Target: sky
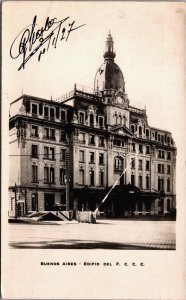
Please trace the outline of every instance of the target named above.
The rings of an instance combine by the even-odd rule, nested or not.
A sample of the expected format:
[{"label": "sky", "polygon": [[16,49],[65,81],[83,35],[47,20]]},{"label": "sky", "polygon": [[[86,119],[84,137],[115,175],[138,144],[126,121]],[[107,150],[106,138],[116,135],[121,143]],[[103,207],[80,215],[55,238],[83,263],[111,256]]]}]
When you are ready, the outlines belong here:
[{"label": "sky", "polygon": [[[119,65],[124,75],[126,91],[130,100],[130,104],[139,107],[146,107],[149,125],[173,132],[174,140],[181,140],[180,132],[182,124],[180,123],[185,109],[185,103],[184,94],[185,90],[184,69],[185,34],[184,21],[184,3],[132,2],[92,2],[30,1],[18,2],[14,1],[3,3],[3,62],[2,66],[3,82],[3,99],[6,104],[11,102],[22,95],[22,93],[49,99],[55,99],[72,90],[75,83],[93,88],[94,78],[97,70],[104,60],[103,55],[106,39],[109,29],[113,37],[116,54],[115,62]],[[35,31],[44,26],[47,18],[60,20],[69,17],[63,24],[67,31],[69,24],[75,21],[74,26],[85,25],[70,33],[68,40],[58,41],[56,48],[50,46],[49,50],[44,53],[38,62],[38,54],[33,55],[26,64],[24,69],[17,71],[22,62],[21,54],[17,59],[12,59],[10,55],[10,48],[17,35],[26,27],[30,29],[35,15],[37,17]],[[16,56],[21,34],[12,47],[12,55]]]}]

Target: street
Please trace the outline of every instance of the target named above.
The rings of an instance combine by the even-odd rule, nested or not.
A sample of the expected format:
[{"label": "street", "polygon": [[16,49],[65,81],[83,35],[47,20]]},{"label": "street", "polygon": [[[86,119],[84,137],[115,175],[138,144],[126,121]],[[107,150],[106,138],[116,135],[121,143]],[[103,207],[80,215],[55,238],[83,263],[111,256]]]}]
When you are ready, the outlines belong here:
[{"label": "street", "polygon": [[101,219],[95,224],[71,222],[53,222],[51,226],[45,223],[44,221],[42,225],[32,224],[9,224],[9,244],[11,248],[45,249],[119,249],[144,250],[144,249],[151,250],[149,249],[174,250],[176,247],[176,238],[175,236],[176,226],[176,221],[153,221],[131,220]]}]

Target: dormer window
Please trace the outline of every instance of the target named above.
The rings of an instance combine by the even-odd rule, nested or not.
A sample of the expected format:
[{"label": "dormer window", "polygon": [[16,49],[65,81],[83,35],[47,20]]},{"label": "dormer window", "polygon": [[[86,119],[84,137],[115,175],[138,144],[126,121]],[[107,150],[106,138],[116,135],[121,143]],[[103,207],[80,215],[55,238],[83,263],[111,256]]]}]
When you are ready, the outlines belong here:
[{"label": "dormer window", "polygon": [[38,113],[38,105],[36,104],[32,104],[32,113],[33,115],[37,115]]},{"label": "dormer window", "polygon": [[79,120],[80,124],[84,124],[85,122],[85,116],[84,112],[80,112],[79,115]]},{"label": "dormer window", "polygon": [[44,109],[44,117],[47,118],[49,117],[49,108],[45,106]]},{"label": "dormer window", "polygon": [[50,118],[53,119],[54,119],[54,108],[50,108]]},{"label": "dormer window", "polygon": [[90,117],[90,126],[92,126],[93,128],[94,124],[94,116],[91,112]]},{"label": "dormer window", "polygon": [[66,121],[66,111],[65,110],[61,110],[61,121]]}]

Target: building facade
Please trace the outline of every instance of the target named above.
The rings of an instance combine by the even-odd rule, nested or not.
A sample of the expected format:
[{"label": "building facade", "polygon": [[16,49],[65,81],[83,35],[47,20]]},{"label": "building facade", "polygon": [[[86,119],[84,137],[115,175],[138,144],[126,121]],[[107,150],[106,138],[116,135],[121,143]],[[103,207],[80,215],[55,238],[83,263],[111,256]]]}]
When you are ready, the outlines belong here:
[{"label": "building facade", "polygon": [[[91,90],[75,85],[73,91],[57,100],[49,100],[27,95],[23,95],[18,99],[12,102],[10,106],[10,159],[9,216],[14,216],[36,211],[69,210],[95,210],[100,205],[99,209],[107,215],[117,216],[144,215],[164,215],[171,212],[176,206],[175,176],[176,172],[176,147],[170,132],[152,127],[148,123],[146,110],[131,106],[128,96],[125,91],[125,83],[122,71],[114,61],[115,57],[112,38],[109,33],[106,42],[103,64],[99,67],[94,79],[94,88]],[[112,191],[103,205],[100,203],[119,176],[121,177],[116,186]],[[127,169],[123,176],[120,175]]]}]

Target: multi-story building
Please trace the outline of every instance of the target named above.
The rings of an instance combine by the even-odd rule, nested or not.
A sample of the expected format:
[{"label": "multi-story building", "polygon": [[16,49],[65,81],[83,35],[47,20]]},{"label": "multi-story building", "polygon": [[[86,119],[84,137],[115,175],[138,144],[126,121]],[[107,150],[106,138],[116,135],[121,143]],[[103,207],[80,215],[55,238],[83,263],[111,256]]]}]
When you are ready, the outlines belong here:
[{"label": "multi-story building", "polygon": [[[131,106],[125,90],[125,83],[122,71],[114,61],[115,55],[113,48],[113,39],[109,33],[106,42],[106,47],[104,55],[104,62],[96,72],[93,91],[76,85],[73,91],[57,100],[49,100],[27,95],[23,95],[11,103],[10,108],[10,202],[9,216],[15,215],[15,202],[18,214],[30,211],[47,211],[56,210],[59,204],[62,210],[95,210],[116,180],[121,176],[120,180],[100,209],[109,214],[126,216],[131,214],[166,214],[175,208],[176,194],[175,185],[176,147],[170,132],[152,127],[148,123],[146,110]],[[127,169],[123,176],[120,175]]]}]

